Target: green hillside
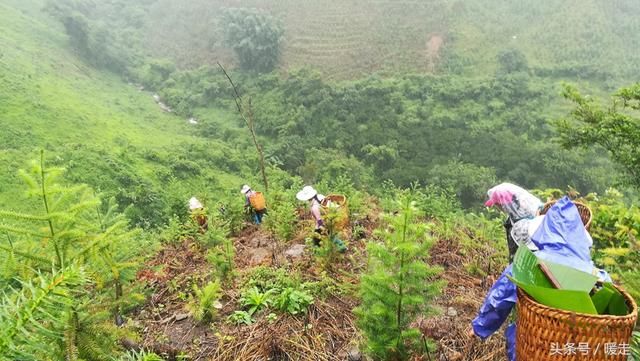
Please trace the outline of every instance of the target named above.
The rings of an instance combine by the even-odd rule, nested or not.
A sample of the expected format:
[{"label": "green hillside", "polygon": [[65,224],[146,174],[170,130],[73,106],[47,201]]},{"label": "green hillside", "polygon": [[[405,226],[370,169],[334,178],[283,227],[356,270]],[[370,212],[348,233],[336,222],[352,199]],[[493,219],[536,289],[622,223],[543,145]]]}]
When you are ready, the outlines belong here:
[{"label": "green hillside", "polygon": [[[453,188],[466,205],[478,205],[484,189],[497,179],[507,179],[537,188],[574,186],[587,191],[602,191],[617,180],[599,148],[585,153],[563,151],[552,139],[554,135],[547,122],[563,115],[569,107],[559,97],[561,79],[577,81],[601,94],[622,80],[607,75],[625,73],[637,54],[622,48],[633,45],[636,33],[604,44],[586,36],[586,22],[599,8],[585,4],[570,28],[560,24],[560,16],[570,11],[569,5],[506,5],[500,1],[490,7],[450,2],[373,2],[304,2],[294,6],[286,2],[260,3],[285,23],[282,69],[304,66],[314,71],[265,74],[235,73],[243,94],[254,97],[259,132],[269,163],[304,178],[306,182],[329,181],[348,170],[357,186],[376,185],[376,177],[405,186],[416,180]],[[208,64],[232,55],[222,44],[220,11],[233,3],[196,1],[186,6],[164,1],[123,2],[116,0],[98,4],[36,1],[29,3],[13,1],[1,7],[7,30],[2,33],[2,111],[6,128],[1,137],[7,147],[1,161],[17,169],[16,156],[44,147],[70,169],[72,179],[85,182],[116,197],[123,207],[134,203],[144,209],[143,199],[165,198],[153,213],[154,225],[179,208],[177,195],[159,192],[167,183],[179,188],[180,197],[186,197],[189,186],[174,181],[179,178],[202,184],[222,177],[227,170],[244,177],[256,173],[256,159],[247,133],[239,124],[229,86],[217,67],[206,66],[190,71],[146,56],[172,57],[182,65]],[[88,37],[88,49],[81,49],[52,9],[57,6],[62,18],[80,11],[88,29],[75,35]],[[102,69],[108,69],[157,91],[179,116],[167,115],[154,101],[151,94]],[[594,22],[609,34],[619,26],[633,27],[636,21],[617,13]],[[350,78],[380,70],[390,76],[337,81],[327,78]],[[418,43],[429,47],[429,62],[416,62]],[[10,174],[2,189],[11,189],[17,180]],[[541,31],[552,24],[559,26],[551,35]],[[201,124],[189,124],[187,119],[194,115]],[[417,136],[424,142],[412,143],[408,135]],[[135,221],[149,221],[139,213]],[[363,68],[356,60],[370,63]],[[249,1],[242,6],[260,5]],[[616,55],[629,57],[620,62]]]},{"label": "green hillside", "polygon": [[559,72],[587,78],[593,74],[605,74],[629,76],[636,78],[640,56],[636,50],[640,42],[640,22],[637,15],[640,10],[639,2],[631,1],[617,1],[604,3],[599,1],[535,1],[515,2],[493,1],[465,2],[463,16],[452,15],[455,21],[452,27],[456,35],[454,43],[455,53],[468,57],[474,66],[490,63],[498,51],[505,47],[515,47],[524,52],[531,65],[538,68],[550,70],[555,68]]},{"label": "green hillside", "polygon": [[[0,3],[0,22],[3,30],[0,35],[0,113],[2,128],[0,135],[0,161],[3,172],[0,182],[0,208],[19,207],[23,200],[15,190],[22,183],[16,176],[17,169],[26,167],[26,160],[35,158],[40,148],[46,149],[49,159],[68,168],[72,179],[86,182],[109,196],[119,195],[124,206],[133,204],[134,194],[126,202],[123,189],[134,193],[133,184],[149,184],[145,191],[156,191],[172,177],[181,177],[173,159],[189,161],[189,152],[218,153],[218,157],[233,159],[229,155],[232,151],[225,146],[199,137],[185,118],[163,112],[152,97],[152,93],[140,91],[132,85],[122,82],[121,78],[108,72],[96,70],[69,51],[68,41],[60,25],[38,11],[23,13],[16,1],[15,5]],[[236,176],[229,178],[219,169],[206,169],[206,157],[192,157],[195,174],[189,182],[203,182],[209,179],[236,181]],[[181,192],[186,203],[189,185],[185,185]]]},{"label": "green hillside", "polygon": [[[535,59],[532,46],[520,48],[513,36],[511,45],[504,39],[504,30],[491,15],[515,23],[525,21],[518,14],[540,8],[541,16],[565,9],[531,4],[528,8],[492,6],[493,12],[467,5],[443,2],[405,3],[387,2],[303,3],[298,7],[281,1],[266,9],[284,24],[284,40],[279,70],[261,74],[234,66],[231,53],[222,42],[224,9],[233,3],[192,2],[188,6],[162,1],[130,2],[115,0],[96,4],[85,1],[48,1],[39,16],[58,20],[57,30],[68,33],[67,47],[93,67],[111,71],[154,91],[184,119],[195,117],[201,123],[190,128],[207,139],[238,150],[237,157],[255,170],[255,162],[239,153],[254,154],[244,129],[240,129],[231,87],[215,62],[224,62],[239,85],[240,95],[253,99],[258,135],[265,149],[268,164],[302,177],[306,183],[329,182],[346,173],[357,186],[375,188],[382,179],[406,186],[416,181],[453,189],[466,206],[480,206],[486,188],[497,180],[509,180],[532,188],[575,187],[587,192],[602,192],[619,181],[603,150],[596,147],[585,152],[562,150],[549,123],[565,115],[570,108],[560,95],[563,80],[577,83],[598,94],[606,94],[619,82],[624,63],[619,67],[595,65],[596,57],[585,56],[577,63]],[[429,35],[417,41],[429,47],[429,63],[417,69],[414,53],[405,49],[415,48],[417,28]],[[321,37],[324,28],[329,35],[320,44],[308,39],[301,41],[295,49],[290,46],[301,33]],[[362,72],[354,67],[352,60],[374,63],[382,58],[391,68],[381,64]],[[576,49],[553,40],[554,57]],[[329,55],[312,60],[300,44]],[[255,29],[255,12],[243,12],[248,29]],[[345,45],[337,38],[351,33],[360,34]],[[533,32],[541,26],[529,15],[530,26],[524,30]],[[347,57],[332,55],[333,46],[348,52]],[[292,54],[303,59],[297,65],[290,61]],[[260,40],[241,39],[260,48]],[[493,44],[487,36],[502,33]],[[241,5],[249,7],[258,4],[247,0]],[[348,13],[349,21],[338,19]],[[577,41],[574,46],[591,46]],[[615,61],[613,56],[599,60]],[[381,50],[390,56],[375,54]],[[189,158],[186,150],[181,157]],[[363,49],[370,53],[357,54]]]}]

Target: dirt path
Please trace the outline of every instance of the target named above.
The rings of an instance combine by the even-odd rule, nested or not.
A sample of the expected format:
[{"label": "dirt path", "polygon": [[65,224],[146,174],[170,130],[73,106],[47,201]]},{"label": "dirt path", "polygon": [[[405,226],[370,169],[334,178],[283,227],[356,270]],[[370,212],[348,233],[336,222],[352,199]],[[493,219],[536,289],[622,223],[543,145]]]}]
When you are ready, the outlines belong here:
[{"label": "dirt path", "polygon": [[442,35],[437,34],[430,35],[425,48],[425,54],[427,65],[427,70],[430,72],[434,72],[436,67],[440,60],[441,49],[444,43],[444,39]]}]

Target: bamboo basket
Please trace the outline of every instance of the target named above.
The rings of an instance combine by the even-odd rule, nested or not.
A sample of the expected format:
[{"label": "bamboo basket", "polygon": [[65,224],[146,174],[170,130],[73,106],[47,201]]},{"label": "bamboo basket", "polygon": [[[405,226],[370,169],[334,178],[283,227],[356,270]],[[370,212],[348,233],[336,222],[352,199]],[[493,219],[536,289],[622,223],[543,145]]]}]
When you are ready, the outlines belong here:
[{"label": "bamboo basket", "polygon": [[[592,220],[592,212],[590,208],[586,205],[580,202],[573,202],[577,208],[580,215],[582,221],[586,229],[589,230]],[[558,201],[555,200],[545,203],[543,208],[540,212],[541,215],[543,215]]]},{"label": "bamboo basket", "polygon": [[[577,360],[610,361],[614,360],[625,361],[630,353],[628,347],[637,319],[638,310],[635,301],[626,291],[616,286],[625,298],[630,312],[627,316],[601,315],[591,315],[556,309],[538,303],[518,287],[517,297],[516,360],[521,361],[562,361]],[[620,345],[627,345],[627,355],[622,354],[610,355],[605,354],[606,344],[615,344],[618,348],[617,352],[621,354]],[[572,344],[575,349],[571,352],[567,352],[570,348],[567,344]],[[558,349],[563,353],[558,355]]]},{"label": "bamboo basket", "polygon": [[349,223],[349,217],[348,204],[346,196],[342,195],[334,194],[330,194],[325,197],[321,203],[321,213],[323,214],[323,218],[327,218],[329,211],[330,204],[337,204],[338,206],[336,218],[333,220],[326,220],[333,223],[335,230],[340,231],[345,229]]},{"label": "bamboo basket", "polygon": [[264,196],[262,192],[255,192],[255,194],[250,197],[249,198],[250,205],[257,211],[261,211],[265,209],[266,209],[266,201]]}]

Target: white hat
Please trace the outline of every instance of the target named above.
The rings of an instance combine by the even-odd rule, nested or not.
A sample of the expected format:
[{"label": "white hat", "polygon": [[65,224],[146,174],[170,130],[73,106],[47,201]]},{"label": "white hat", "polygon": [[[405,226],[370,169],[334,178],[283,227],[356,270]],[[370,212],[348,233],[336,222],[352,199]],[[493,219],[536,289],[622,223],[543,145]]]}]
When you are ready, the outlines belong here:
[{"label": "white hat", "polygon": [[305,186],[301,191],[296,194],[296,198],[299,200],[303,201],[307,201],[311,199],[318,194],[317,193],[317,192],[313,187],[309,186]]},{"label": "white hat", "polygon": [[189,209],[192,210],[196,209],[200,209],[204,208],[202,204],[197,198],[193,197],[189,200]]},{"label": "white hat", "polygon": [[243,194],[245,194],[250,190],[251,190],[250,186],[246,184],[244,185],[243,185],[240,192]]}]

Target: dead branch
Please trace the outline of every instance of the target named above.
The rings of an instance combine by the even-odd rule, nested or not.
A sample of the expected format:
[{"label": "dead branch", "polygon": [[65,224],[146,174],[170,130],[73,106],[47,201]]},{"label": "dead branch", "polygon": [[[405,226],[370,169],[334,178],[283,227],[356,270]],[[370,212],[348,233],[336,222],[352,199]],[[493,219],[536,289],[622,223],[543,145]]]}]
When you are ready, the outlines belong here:
[{"label": "dead branch", "polygon": [[258,142],[255,130],[254,114],[253,114],[251,98],[248,101],[248,107],[246,111],[246,116],[242,106],[243,100],[238,91],[236,86],[227,72],[222,65],[218,62],[218,66],[219,66],[231,85],[234,91],[234,99],[238,112],[251,133],[252,139],[257,151],[260,159],[260,165],[265,191],[268,191],[268,182],[266,172],[265,162],[263,149]]}]

